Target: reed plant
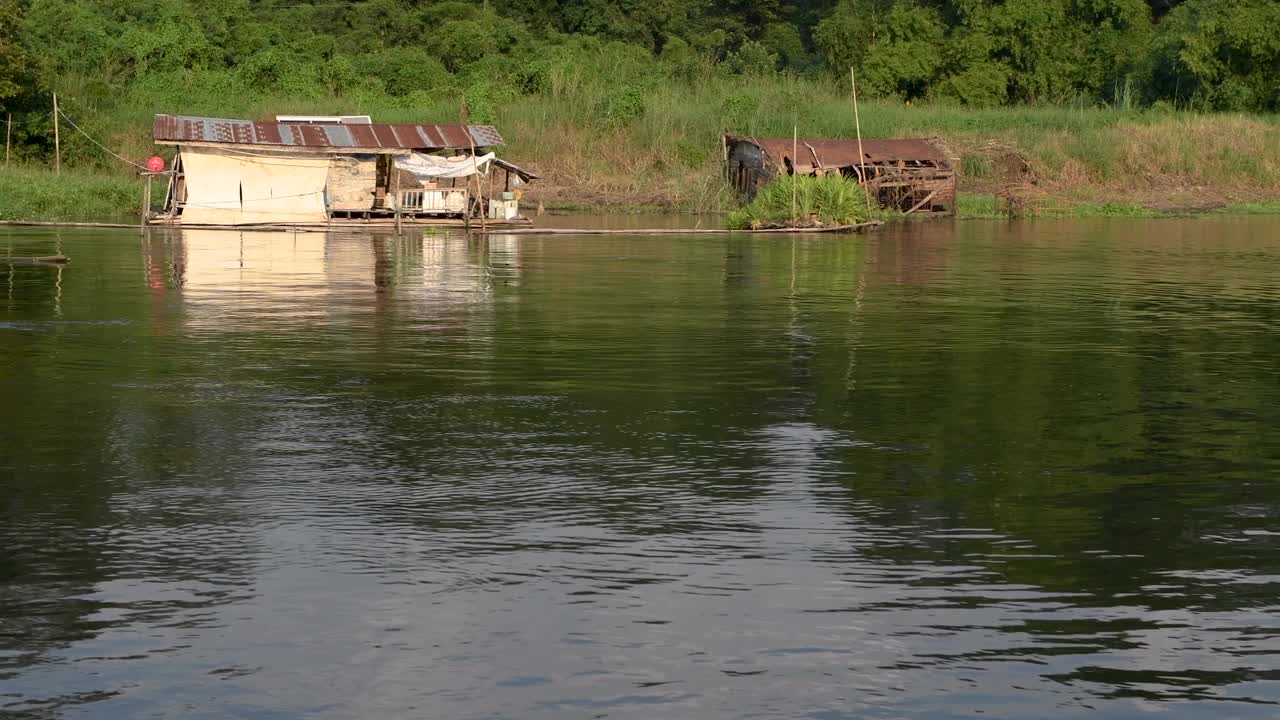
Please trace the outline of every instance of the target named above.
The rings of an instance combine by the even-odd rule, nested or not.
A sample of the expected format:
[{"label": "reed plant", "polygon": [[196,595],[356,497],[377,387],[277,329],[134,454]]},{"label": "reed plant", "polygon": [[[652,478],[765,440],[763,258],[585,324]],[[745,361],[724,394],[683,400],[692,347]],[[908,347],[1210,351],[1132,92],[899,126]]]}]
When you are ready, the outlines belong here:
[{"label": "reed plant", "polygon": [[780,177],[762,187],[752,201],[727,215],[726,226],[730,229],[759,229],[777,227],[825,227],[849,225],[864,222],[872,217],[872,210],[868,207],[863,190],[857,183],[835,175],[821,177],[799,176]]}]

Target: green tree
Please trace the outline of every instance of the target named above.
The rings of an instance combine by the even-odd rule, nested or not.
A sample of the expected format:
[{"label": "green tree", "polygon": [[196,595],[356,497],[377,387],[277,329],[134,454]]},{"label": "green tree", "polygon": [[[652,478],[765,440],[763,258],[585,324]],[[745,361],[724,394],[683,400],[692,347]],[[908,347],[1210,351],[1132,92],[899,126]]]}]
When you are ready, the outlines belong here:
[{"label": "green tree", "polygon": [[0,106],[5,106],[6,101],[20,95],[30,86],[32,77],[30,56],[18,43],[19,32],[21,25],[21,12],[16,0],[0,0]]},{"label": "green tree", "polygon": [[895,4],[885,19],[883,33],[872,45],[863,65],[864,87],[869,95],[895,95],[910,99],[926,96],[941,67],[946,28],[938,11],[909,2],[900,2]]},{"label": "green tree", "polygon": [[[116,71],[127,54],[121,41],[127,26],[102,13],[103,8],[84,0],[33,0],[21,25],[22,41],[39,60],[42,73],[49,75],[89,75]],[[16,7],[16,3],[9,1],[9,5]]]},{"label": "green tree", "polygon": [[847,73],[849,69],[861,67],[870,47],[878,40],[882,27],[882,22],[893,6],[892,0],[839,0],[832,12],[822,19],[814,29],[813,39],[828,67],[842,74]]},{"label": "green tree", "polygon": [[1179,103],[1194,104],[1197,108],[1240,111],[1280,111],[1280,4],[1271,0],[1189,0],[1169,13],[1159,26],[1151,58],[1151,86],[1153,98],[1169,98]]}]

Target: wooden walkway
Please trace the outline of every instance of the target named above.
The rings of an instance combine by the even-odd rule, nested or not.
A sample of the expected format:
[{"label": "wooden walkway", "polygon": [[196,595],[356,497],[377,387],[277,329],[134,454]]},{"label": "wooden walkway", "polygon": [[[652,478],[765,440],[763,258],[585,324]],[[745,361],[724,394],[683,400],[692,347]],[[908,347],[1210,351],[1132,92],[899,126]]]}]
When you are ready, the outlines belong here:
[{"label": "wooden walkway", "polygon": [[[469,230],[469,234],[506,235],[582,236],[620,235],[642,236],[737,235],[763,235],[856,234],[868,232],[884,225],[879,220],[851,225],[808,228],[777,228],[753,230],[740,230],[685,228],[586,229],[495,226],[481,228],[474,224]],[[186,229],[242,231],[309,232],[351,231],[363,228],[389,229],[390,224],[374,223],[303,224],[297,225],[247,225],[231,226],[164,224],[149,224],[148,228],[180,230]],[[111,223],[69,223],[22,221],[0,221],[0,226],[133,229],[139,229],[139,225]],[[465,230],[464,226],[405,222],[404,229],[436,229]]]}]

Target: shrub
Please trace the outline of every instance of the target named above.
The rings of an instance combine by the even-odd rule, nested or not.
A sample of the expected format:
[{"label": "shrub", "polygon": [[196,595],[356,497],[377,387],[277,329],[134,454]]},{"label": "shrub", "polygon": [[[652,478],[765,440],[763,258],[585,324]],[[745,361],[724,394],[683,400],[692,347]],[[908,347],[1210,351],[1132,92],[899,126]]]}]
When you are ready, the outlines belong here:
[{"label": "shrub", "polygon": [[381,78],[385,83],[386,93],[395,96],[407,96],[417,91],[439,92],[447,90],[454,85],[454,78],[443,63],[421,48],[389,48],[373,53],[365,54],[354,61],[353,65],[357,76],[369,78]]},{"label": "shrub", "polygon": [[493,124],[497,122],[498,107],[501,101],[500,93],[492,84],[485,82],[477,82],[465,88],[464,95],[468,122],[478,124]]},{"label": "shrub", "polygon": [[780,58],[763,44],[755,41],[747,41],[735,52],[730,54],[726,61],[726,63],[730,70],[738,74],[752,76],[764,75],[775,72]]},{"label": "shrub", "polygon": [[743,94],[727,96],[721,104],[721,114],[726,128],[745,129],[749,127],[760,107],[760,103],[756,97]]},{"label": "shrub", "polygon": [[486,25],[475,21],[464,20],[446,23],[430,36],[431,47],[437,57],[442,61],[449,71],[457,72],[489,55],[497,53],[497,44],[493,34]]},{"label": "shrub", "polygon": [[676,154],[682,164],[689,168],[694,169],[701,167],[710,156],[710,145],[702,142],[693,142],[687,139],[679,141],[676,145]]},{"label": "shrub", "polygon": [[646,102],[646,94],[643,87],[632,84],[619,87],[607,97],[603,114],[604,121],[607,126],[616,128],[625,126],[644,115]]}]

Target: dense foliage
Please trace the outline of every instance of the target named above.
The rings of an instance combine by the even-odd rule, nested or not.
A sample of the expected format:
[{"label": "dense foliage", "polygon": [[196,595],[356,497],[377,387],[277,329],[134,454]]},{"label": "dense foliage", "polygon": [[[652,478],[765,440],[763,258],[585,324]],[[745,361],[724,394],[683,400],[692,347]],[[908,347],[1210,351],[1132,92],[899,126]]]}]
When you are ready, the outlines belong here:
[{"label": "dense foliage", "polygon": [[[813,82],[846,83],[852,67],[866,96],[987,107],[1024,103],[1128,108],[1155,105],[1197,110],[1280,112],[1280,5],[1276,0],[672,0],[510,0],[505,3],[411,0],[0,0],[0,111],[14,113],[14,140],[21,154],[34,155],[48,143],[48,92],[61,91],[86,125],[101,111],[233,112],[238,97],[293,98],[344,108],[492,121],[505,102],[521,96],[563,103],[603,127],[624,127],[646,113],[656,88],[684,83],[707,85],[729,77],[808,76]],[[719,110],[726,119],[756,111],[749,96],[728,98]],[[589,107],[577,100],[586,85],[594,89]]]}]

